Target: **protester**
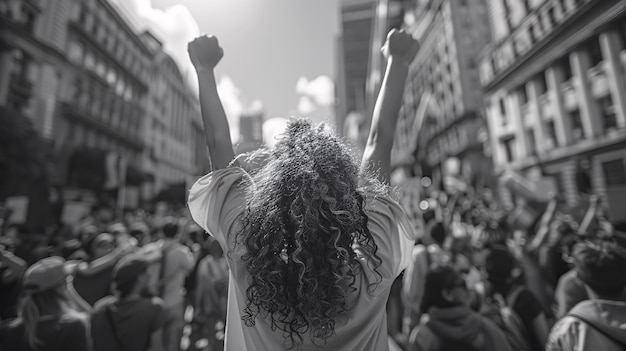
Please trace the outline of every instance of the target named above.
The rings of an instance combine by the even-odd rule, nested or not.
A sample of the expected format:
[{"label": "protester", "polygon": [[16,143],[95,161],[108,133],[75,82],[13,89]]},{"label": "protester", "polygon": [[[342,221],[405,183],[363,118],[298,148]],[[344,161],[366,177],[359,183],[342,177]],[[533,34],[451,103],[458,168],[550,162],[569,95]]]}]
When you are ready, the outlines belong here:
[{"label": "protester", "polygon": [[110,233],[100,233],[91,240],[87,245],[88,249],[87,253],[89,258],[88,262],[69,262],[75,267],[74,274],[74,284],[79,294],[92,306],[100,299],[110,294],[111,277],[114,266],[119,260],[135,249],[135,243],[127,242],[123,245],[116,247],[115,239]]},{"label": "protester", "polygon": [[424,292],[424,285],[426,274],[431,266],[439,265],[450,262],[450,255],[442,248],[447,236],[444,226],[441,222],[436,222],[429,226],[428,234],[422,238],[423,244],[416,245],[413,249],[411,262],[404,272],[402,294],[404,308],[404,315],[403,330],[407,335],[420,321],[421,312],[420,308]]},{"label": "protester", "polygon": [[410,334],[408,351],[444,351],[449,350],[514,351],[505,335],[494,322],[474,311],[469,307],[470,293],[461,275],[452,266],[435,266],[428,271],[425,281],[425,292],[421,307],[422,311],[427,314]]},{"label": "protester", "polygon": [[[164,219],[161,229],[162,239],[145,246],[143,252],[157,252],[156,263],[151,265],[149,282],[148,284],[151,295],[163,298],[166,318],[163,330],[164,342],[168,351],[179,350],[184,324],[184,312],[185,308],[184,299],[185,294],[184,285],[185,279],[194,266],[195,262],[194,257],[190,250],[179,242],[180,232],[178,220],[172,216]],[[154,262],[154,258],[147,259]]]},{"label": "protester", "polygon": [[122,351],[131,350],[142,351],[147,350],[156,351],[165,350],[163,342],[163,327],[165,323],[165,312],[162,300],[157,297],[149,298],[141,295],[148,282],[148,276],[147,272],[148,264],[141,256],[131,254],[121,259],[115,266],[113,273],[113,290],[116,295],[106,297],[98,301],[94,307],[94,311],[91,320],[91,333],[93,337],[94,351]]},{"label": "protester", "polygon": [[520,318],[524,328],[519,331],[524,342],[530,346],[530,350],[543,351],[550,327],[542,306],[540,302],[527,287],[524,283],[524,279],[520,268],[513,255],[506,246],[495,246],[485,248],[483,267],[489,287],[488,292],[490,299],[505,303],[503,307],[507,307]]},{"label": "protester", "polygon": [[0,327],[0,350],[49,350],[80,351],[91,350],[91,346],[87,311],[91,308],[80,298],[73,288],[71,278],[66,271],[65,260],[59,257],[49,257],[36,262],[26,270],[23,281],[24,293],[19,312],[19,317],[13,320],[8,321]]},{"label": "protester", "polygon": [[275,350],[287,348],[342,350],[387,350],[389,346],[385,307],[391,285],[408,263],[416,235],[410,228],[408,217],[389,194],[390,154],[409,64],[417,52],[418,44],[409,34],[394,29],[389,34],[383,50],[387,65],[372,119],[372,126],[360,170],[347,146],[324,128],[314,128],[306,121],[294,119],[258,171],[248,174],[237,159],[229,166],[234,156],[227,119],[217,93],[214,70],[223,53],[215,37],[200,37],[189,44],[189,54],[198,74],[202,114],[213,171],[196,182],[190,191],[189,207],[194,220],[218,240],[225,253],[230,269],[229,302],[225,350]]},{"label": "protester", "polygon": [[602,350],[603,351],[622,350],[626,349],[626,303],[621,297],[626,287],[626,254],[624,249],[611,242],[603,241],[586,241],[575,246],[573,255],[575,268],[578,276],[585,285],[590,299],[579,303],[560,320],[556,324],[551,331],[546,347],[546,351]]}]

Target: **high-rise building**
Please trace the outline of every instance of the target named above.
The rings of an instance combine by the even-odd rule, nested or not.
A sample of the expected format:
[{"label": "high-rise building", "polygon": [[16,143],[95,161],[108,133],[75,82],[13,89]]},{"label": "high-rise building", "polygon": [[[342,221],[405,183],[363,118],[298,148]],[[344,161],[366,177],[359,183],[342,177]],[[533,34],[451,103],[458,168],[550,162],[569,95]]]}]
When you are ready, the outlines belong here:
[{"label": "high-rise building", "polygon": [[336,93],[337,97],[336,118],[337,132],[343,135],[353,134],[355,139],[363,127],[366,110],[365,95],[369,56],[376,2],[375,0],[341,0],[340,5],[340,32],[337,44],[337,76]]},{"label": "high-rise building", "polygon": [[420,43],[420,49],[410,67],[392,158],[392,165],[400,175],[409,176],[431,176],[435,185],[441,184],[446,163],[451,157],[460,165],[458,175],[476,187],[489,186],[491,182],[491,164],[488,155],[484,154],[483,145],[487,131],[481,111],[481,97],[477,63],[480,50],[489,42],[490,36],[486,3],[482,0],[436,0],[432,1],[418,0],[405,5],[405,27]]},{"label": "high-rise building", "polygon": [[626,113],[626,2],[617,0],[550,0],[518,1],[490,0],[489,5],[494,41],[485,52],[480,63],[480,77],[485,96],[486,111],[496,172],[513,171],[533,181],[546,177],[554,179],[557,191],[564,195],[570,205],[576,205],[585,194],[596,193],[608,207],[611,220],[626,220]]}]

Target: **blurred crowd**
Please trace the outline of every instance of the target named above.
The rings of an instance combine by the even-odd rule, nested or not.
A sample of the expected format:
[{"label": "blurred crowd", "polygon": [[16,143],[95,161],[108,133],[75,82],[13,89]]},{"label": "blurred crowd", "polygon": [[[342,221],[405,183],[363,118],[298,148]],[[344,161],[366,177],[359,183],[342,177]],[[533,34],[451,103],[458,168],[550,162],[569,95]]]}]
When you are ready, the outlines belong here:
[{"label": "blurred crowd", "polygon": [[116,221],[108,208],[96,208],[77,225],[54,228],[44,235],[28,232],[25,226],[11,226],[2,234],[0,270],[3,276],[0,282],[0,350],[223,350],[224,328],[226,315],[228,280],[228,268],[219,244],[187,216],[184,210],[157,214],[140,211],[125,214],[124,220]]},{"label": "blurred crowd", "polygon": [[[529,223],[522,225],[512,217],[512,210],[500,205],[491,192],[467,189],[452,193],[434,192],[420,202],[423,234],[414,247],[412,262],[394,284],[387,308],[390,342],[396,350],[610,350],[626,343],[626,234],[622,225],[610,222],[596,195],[583,195],[582,205],[573,209],[560,197],[531,204],[536,214]],[[219,244],[189,218],[186,210],[155,214],[139,211],[128,214],[118,222],[107,209],[95,209],[76,226],[58,228],[44,235],[26,233],[22,226],[8,227],[1,237],[0,350],[222,350],[227,303],[228,267]]]}]

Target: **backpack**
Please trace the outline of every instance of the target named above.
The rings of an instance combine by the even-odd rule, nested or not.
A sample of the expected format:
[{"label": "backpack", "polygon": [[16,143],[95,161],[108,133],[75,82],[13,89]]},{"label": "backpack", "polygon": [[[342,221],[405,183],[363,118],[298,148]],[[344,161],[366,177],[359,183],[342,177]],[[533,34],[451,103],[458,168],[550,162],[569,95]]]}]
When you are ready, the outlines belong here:
[{"label": "backpack", "polygon": [[508,295],[506,300],[499,294],[495,294],[492,299],[483,306],[482,314],[496,324],[504,333],[508,341],[515,351],[528,351],[532,350],[529,340],[530,340],[529,334],[521,319],[517,313],[509,307],[519,294],[522,288],[518,287]]}]

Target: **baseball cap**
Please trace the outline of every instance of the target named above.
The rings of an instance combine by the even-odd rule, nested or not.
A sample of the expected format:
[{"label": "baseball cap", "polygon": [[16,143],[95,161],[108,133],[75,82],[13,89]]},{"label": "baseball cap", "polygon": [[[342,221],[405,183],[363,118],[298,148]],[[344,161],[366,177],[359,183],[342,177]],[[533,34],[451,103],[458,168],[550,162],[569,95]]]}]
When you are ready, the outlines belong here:
[{"label": "baseball cap", "polygon": [[125,284],[129,282],[137,279],[143,274],[147,271],[148,264],[146,260],[142,257],[138,255],[129,255],[122,258],[115,266],[113,272],[113,280],[116,284],[121,285]]},{"label": "baseball cap", "polygon": [[31,265],[26,271],[24,275],[24,286],[25,292],[34,294],[49,290],[65,283],[68,275],[65,265],[65,261],[62,257],[54,256],[45,258]]}]

